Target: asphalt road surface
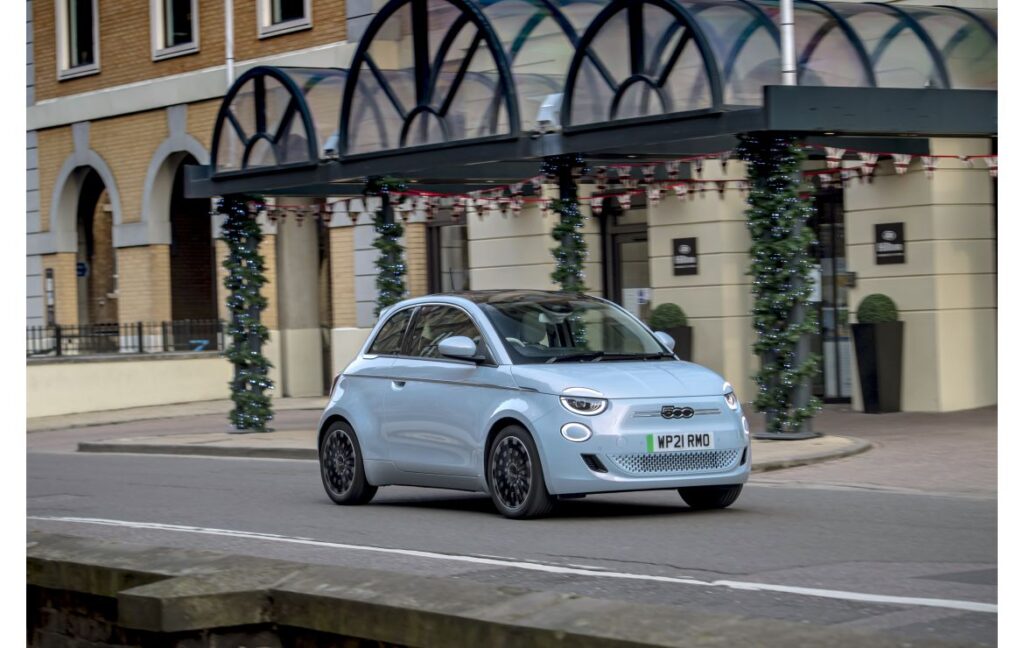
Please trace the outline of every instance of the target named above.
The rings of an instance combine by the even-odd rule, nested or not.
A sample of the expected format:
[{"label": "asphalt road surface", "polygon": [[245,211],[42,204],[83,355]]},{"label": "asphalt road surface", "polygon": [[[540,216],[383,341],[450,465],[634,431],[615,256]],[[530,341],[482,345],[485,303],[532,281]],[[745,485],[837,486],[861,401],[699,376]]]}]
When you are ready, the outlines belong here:
[{"label": "asphalt road surface", "polygon": [[436,490],[390,487],[381,489],[373,503],[364,507],[336,507],[324,495],[315,461],[193,458],[162,456],[34,453],[28,454],[28,512],[30,529],[169,546],[204,548],[280,559],[365,567],[540,589],[577,592],[585,596],[684,606],[689,609],[878,631],[900,636],[943,639],[988,645],[996,644],[996,501],[990,496],[917,493],[785,481],[784,471],[748,486],[733,509],[710,512],[690,511],[674,491],[596,496],[562,503],[551,519],[512,522],[497,515],[485,496]]}]

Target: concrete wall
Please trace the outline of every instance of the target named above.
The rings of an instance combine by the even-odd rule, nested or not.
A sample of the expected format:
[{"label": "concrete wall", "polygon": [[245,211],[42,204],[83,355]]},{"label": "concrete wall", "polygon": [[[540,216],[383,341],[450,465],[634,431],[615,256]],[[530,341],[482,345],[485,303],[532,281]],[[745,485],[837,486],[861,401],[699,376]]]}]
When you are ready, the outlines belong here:
[{"label": "concrete wall", "polygon": [[[906,411],[949,411],[996,404],[996,288],[992,181],[984,169],[966,169],[958,159],[942,159],[932,179],[927,178],[919,160],[915,160],[906,176],[896,176],[890,162],[880,164],[874,183],[851,183],[845,194],[848,264],[858,275],[857,287],[850,292],[851,321],[856,321],[855,309],[868,293],[885,293],[895,301],[905,325],[902,407]],[[906,241],[906,264],[876,265],[874,257],[874,224],[903,221]],[[988,140],[933,139],[932,150],[942,154],[989,154]],[[854,379],[854,406],[860,409],[859,383]]]},{"label": "concrete wall", "polygon": [[72,359],[29,362],[27,369],[27,414],[29,418],[64,414],[229,398],[228,382],[232,375],[231,364],[219,355],[173,354],[147,357],[116,356],[93,359]]}]

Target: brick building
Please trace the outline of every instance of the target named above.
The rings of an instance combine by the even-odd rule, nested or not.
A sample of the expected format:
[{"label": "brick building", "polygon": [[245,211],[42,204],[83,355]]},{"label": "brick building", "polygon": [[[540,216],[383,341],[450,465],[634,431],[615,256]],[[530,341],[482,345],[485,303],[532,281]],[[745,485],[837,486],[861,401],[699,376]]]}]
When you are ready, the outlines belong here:
[{"label": "brick building", "polygon": [[[28,0],[28,177],[29,187],[27,281],[29,326],[154,323],[225,318],[222,261],[226,253],[207,201],[184,198],[182,170],[186,164],[209,164],[215,117],[232,79],[256,65],[346,69],[360,37],[380,2],[315,0]],[[827,398],[857,400],[845,330],[847,314],[867,292],[888,291],[906,311],[912,352],[904,398],[908,410],[939,411],[986,405],[995,401],[994,189],[984,169],[944,165],[931,182],[918,162],[901,178],[886,160],[873,183],[820,194],[818,203],[829,216],[815,226],[833,244],[823,272],[833,278],[855,269],[861,281],[832,296],[825,319],[831,328],[823,343],[827,362],[817,388]],[[594,220],[588,227],[588,287],[639,312],[648,303],[677,302],[689,313],[698,342],[695,359],[729,376],[749,400],[753,393],[749,280],[743,196],[731,190],[720,200],[649,206],[640,200],[604,232]],[[267,349],[279,395],[319,395],[356,349],[374,322],[374,254],[368,214],[356,219],[340,213],[320,225],[293,218],[263,223],[268,271],[266,323],[272,334]],[[418,216],[406,223],[405,245],[410,295],[448,289],[506,287],[551,288],[550,220],[527,208],[520,217],[427,223]],[[29,370],[30,415],[226,396],[229,367],[223,359],[179,353],[142,363],[131,353],[115,359],[33,360]],[[910,263],[876,268],[871,259],[873,224],[906,219]],[[700,237],[703,268],[699,277],[675,276],[669,267],[669,239]],[[931,140],[932,152],[971,155],[991,154],[993,142],[987,139]],[[56,405],[32,396],[34,387],[57,390],[63,380],[81,397]],[[743,163],[732,160],[720,177],[743,177]],[[960,0],[959,6],[995,9],[995,0]],[[276,202],[298,207],[318,199],[278,197]]]}]

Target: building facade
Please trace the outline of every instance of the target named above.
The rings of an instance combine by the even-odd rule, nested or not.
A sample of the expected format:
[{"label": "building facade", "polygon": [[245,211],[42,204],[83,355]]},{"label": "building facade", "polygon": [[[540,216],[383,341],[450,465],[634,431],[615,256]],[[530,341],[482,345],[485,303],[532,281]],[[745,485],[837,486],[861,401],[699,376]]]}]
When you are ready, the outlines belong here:
[{"label": "building facade", "polygon": [[[208,163],[217,109],[232,79],[255,65],[345,68],[378,3],[307,0],[105,2],[101,0],[29,0],[27,326],[95,332],[99,326],[144,324],[138,332],[175,330],[176,323],[225,319],[224,246],[209,201],[185,197],[183,167]],[[894,298],[906,325],[903,406],[907,411],[947,411],[990,405],[996,402],[996,223],[994,182],[983,164],[965,165],[954,157],[990,155],[996,143],[988,139],[932,139],[928,150],[941,158],[933,171],[917,157],[904,175],[885,157],[870,180],[816,190],[817,306],[823,329],[813,342],[824,362],[813,391],[826,399],[860,404],[849,327],[858,303],[868,294],[882,292]],[[745,193],[732,182],[722,190],[607,207],[587,221],[587,287],[646,318],[652,306],[669,302],[681,305],[694,329],[694,360],[725,375],[748,402],[754,397],[754,356]],[[375,321],[376,272],[370,202],[278,197],[262,220],[267,273],[265,322],[272,333],[267,347],[279,396],[319,396],[358,349]],[[422,210],[406,212],[404,240],[409,295],[462,289],[513,288],[551,289],[553,216],[530,204],[517,214],[428,218]],[[227,396],[227,360],[174,346],[143,361],[116,331],[109,353],[29,360],[30,415]],[[906,254],[902,264],[878,263],[875,226],[901,223]],[[705,163],[701,177],[710,182],[745,177],[743,162]],[[675,271],[676,242],[692,240],[697,266],[695,274]],[[68,380],[81,397],[45,407],[43,394]],[[995,9],[995,2],[963,0],[963,6]],[[594,185],[580,185],[584,205]],[[824,161],[809,161],[806,170],[824,169]],[[110,375],[129,377],[113,389]],[[181,394],[166,386],[184,384]]]}]

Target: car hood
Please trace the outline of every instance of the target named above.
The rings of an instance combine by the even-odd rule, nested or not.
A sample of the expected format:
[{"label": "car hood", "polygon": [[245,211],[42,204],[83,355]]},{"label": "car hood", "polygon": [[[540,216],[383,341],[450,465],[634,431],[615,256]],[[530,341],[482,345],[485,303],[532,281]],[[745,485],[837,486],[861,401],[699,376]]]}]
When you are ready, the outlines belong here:
[{"label": "car hood", "polygon": [[607,398],[644,398],[721,395],[724,381],[722,377],[710,370],[691,362],[662,360],[629,362],[624,361],[514,365],[511,373],[519,387],[557,395],[571,387],[583,387],[599,391]]}]

